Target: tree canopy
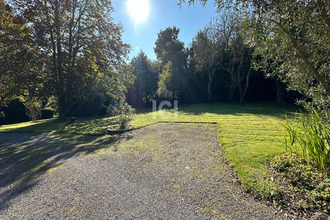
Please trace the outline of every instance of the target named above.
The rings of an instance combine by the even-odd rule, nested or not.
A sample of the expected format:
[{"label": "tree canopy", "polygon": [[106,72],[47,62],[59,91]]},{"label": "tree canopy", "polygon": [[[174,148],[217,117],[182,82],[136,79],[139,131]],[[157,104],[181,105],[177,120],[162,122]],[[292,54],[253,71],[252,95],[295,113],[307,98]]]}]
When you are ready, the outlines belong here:
[{"label": "tree canopy", "polygon": [[13,9],[7,4],[4,1],[0,0],[0,90],[1,104],[6,104],[11,100],[17,96],[27,94],[33,95],[40,94],[42,89],[45,89],[41,86],[42,82],[40,68],[41,63],[39,61],[37,55],[36,45],[33,41],[32,36],[32,31],[20,16],[16,15]]},{"label": "tree canopy", "polygon": [[128,90],[128,101],[135,107],[139,107],[141,108],[145,106],[145,104],[151,101],[154,94],[157,89],[157,84],[158,76],[157,69],[152,61],[150,61],[146,54],[141,50],[138,55],[131,60],[131,64],[134,68],[133,74],[135,75],[136,79],[133,87]]},{"label": "tree canopy", "polygon": [[[112,98],[122,96],[125,92],[129,102],[136,107],[144,107],[159,93],[176,92],[182,104],[188,103],[220,101],[238,102],[260,100],[275,101],[276,93],[279,100],[286,100],[282,84],[270,80],[265,80],[261,75],[278,78],[287,83],[289,89],[297,91],[305,96],[299,101],[309,107],[313,107],[325,112],[329,111],[329,37],[328,6],[325,1],[290,1],[286,2],[270,1],[222,0],[217,2],[220,14],[196,34],[188,48],[179,38],[180,29],[176,27],[169,27],[159,32],[154,49],[158,61],[151,61],[142,51],[127,64],[130,46],[122,41],[123,27],[112,20],[113,7],[110,0],[14,0],[0,0],[0,89],[1,105],[17,98],[24,103],[26,110],[33,119],[41,116],[40,109],[55,103],[60,117],[73,116],[88,105],[94,111],[101,112],[102,106],[109,104]],[[190,4],[199,2],[205,5],[206,1],[190,0]],[[92,115],[88,113],[79,116]],[[128,90],[129,85],[134,86]]]},{"label": "tree canopy", "polygon": [[[11,3],[14,9],[15,14],[19,15],[21,21],[27,26],[30,31],[29,35],[35,47],[39,63],[38,69],[42,71],[42,87],[46,89],[45,94],[49,96],[54,95],[58,101],[58,110],[60,117],[64,117],[68,112],[69,107],[77,101],[85,98],[92,93],[102,95],[120,90],[121,85],[117,84],[133,83],[129,80],[123,81],[123,79],[128,79],[131,74],[132,68],[126,68],[125,59],[131,47],[121,41],[122,28],[120,24],[115,24],[112,19],[111,15],[113,10],[110,0],[72,0],[66,1],[54,0],[17,0]],[[121,76],[124,74],[128,76]]]},{"label": "tree canopy", "polygon": [[[323,111],[329,111],[330,105],[330,70],[329,66],[330,56],[330,3],[326,0],[322,0],[310,1],[306,0],[292,1],[260,0],[256,1],[240,0],[236,1],[228,0],[217,0],[218,9],[231,8],[244,20],[243,25],[243,31],[245,42],[250,46],[255,48],[256,68],[260,68],[270,76],[275,76],[287,83],[289,89],[297,91],[306,97],[302,102],[308,107],[315,107]],[[208,0],[189,0],[190,5],[197,2],[205,4]],[[181,0],[180,3],[186,2],[185,0]]]},{"label": "tree canopy", "polygon": [[180,29],[174,26],[175,27],[170,27],[158,33],[158,37],[155,43],[154,51],[156,55],[158,60],[162,63],[163,67],[167,67],[162,71],[163,75],[159,77],[158,85],[161,85],[161,89],[158,89],[158,92],[162,92],[169,91],[169,89],[174,90],[171,92],[177,92],[181,93],[185,90],[187,85],[186,81],[187,65],[187,52],[183,42],[179,40],[178,36]]},{"label": "tree canopy", "polygon": [[178,35],[180,31],[180,29],[174,26],[173,28],[166,28],[165,30],[161,31],[158,33],[158,37],[155,43],[155,46],[154,51],[156,55],[158,60],[159,60],[164,64],[169,63],[167,62],[171,61],[174,68],[181,68],[185,65],[186,57],[184,44],[183,42],[179,40]]},{"label": "tree canopy", "polygon": [[251,62],[252,50],[244,45],[240,32],[241,28],[239,19],[234,15],[232,11],[227,11],[212,20],[203,30],[199,31],[193,40],[192,47],[193,54],[192,58],[194,61],[198,73],[207,74],[208,78],[208,89],[209,103],[211,102],[214,74],[222,74],[220,75],[228,74],[230,78],[228,101],[231,102],[235,91],[238,90],[239,94],[240,103],[243,102],[248,88],[250,76],[252,71],[251,66]]}]

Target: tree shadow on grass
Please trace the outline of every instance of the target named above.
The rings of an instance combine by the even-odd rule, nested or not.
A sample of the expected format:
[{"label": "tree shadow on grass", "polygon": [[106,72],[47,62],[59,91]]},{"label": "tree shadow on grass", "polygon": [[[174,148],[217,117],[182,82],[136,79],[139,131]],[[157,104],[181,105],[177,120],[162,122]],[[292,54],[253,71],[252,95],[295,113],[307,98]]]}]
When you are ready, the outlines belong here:
[{"label": "tree shadow on grass", "polygon": [[217,104],[205,105],[206,104],[196,105],[182,106],[179,111],[190,114],[195,115],[201,115],[207,113],[223,115],[225,114],[232,115],[253,114],[263,116],[269,116],[276,117],[280,119],[285,119],[286,117],[293,118],[296,112],[302,112],[297,106],[290,104],[266,103],[246,103],[242,105],[235,103],[230,104],[228,103],[215,103]]},{"label": "tree shadow on grass", "polygon": [[0,134],[0,212],[6,208],[16,197],[33,188],[40,180],[40,176],[46,172],[50,172],[63,164],[68,159],[83,154],[90,154],[100,149],[104,148],[115,147],[120,141],[130,139],[132,138],[132,134],[105,136],[76,135],[68,134],[44,134],[40,135],[24,134],[18,134]]},{"label": "tree shadow on grass", "polygon": [[104,117],[102,118],[90,117],[88,118],[79,118],[72,124],[69,119],[62,120],[58,119],[54,119],[42,120],[34,122],[30,124],[24,125],[17,128],[14,127],[7,129],[4,126],[2,130],[4,132],[32,133],[30,132],[39,133],[51,132],[62,133],[79,134],[98,135],[102,135],[106,134],[106,128],[117,123],[114,117]]}]

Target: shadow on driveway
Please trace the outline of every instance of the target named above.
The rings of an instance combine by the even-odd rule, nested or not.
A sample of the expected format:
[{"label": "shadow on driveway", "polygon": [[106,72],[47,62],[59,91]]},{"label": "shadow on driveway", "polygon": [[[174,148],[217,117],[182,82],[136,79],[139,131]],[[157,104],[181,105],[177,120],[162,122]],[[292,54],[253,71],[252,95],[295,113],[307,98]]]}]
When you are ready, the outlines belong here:
[{"label": "shadow on driveway", "polygon": [[69,158],[82,154],[89,154],[94,152],[97,150],[110,147],[117,142],[119,142],[123,139],[130,139],[132,135],[119,136],[121,135],[107,136],[95,136],[59,134],[45,134],[39,135],[16,133],[10,133],[6,134],[0,134],[0,211],[6,208],[6,207],[12,200],[30,189],[38,183],[37,177],[48,171],[61,165]]}]

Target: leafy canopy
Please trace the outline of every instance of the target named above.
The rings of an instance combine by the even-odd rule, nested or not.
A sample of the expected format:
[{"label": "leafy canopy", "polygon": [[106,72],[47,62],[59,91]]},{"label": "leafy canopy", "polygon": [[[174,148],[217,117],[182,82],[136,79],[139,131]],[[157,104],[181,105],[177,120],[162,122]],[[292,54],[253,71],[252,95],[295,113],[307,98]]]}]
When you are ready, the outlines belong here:
[{"label": "leafy canopy", "polygon": [[[27,24],[28,28],[31,30],[29,35],[35,46],[36,56],[40,63],[38,69],[42,70],[42,84],[45,89],[45,94],[49,96],[54,95],[58,101],[58,110],[61,117],[65,116],[72,105],[78,101],[85,99],[92,94],[102,96],[116,93],[125,89],[127,80],[131,74],[132,69],[125,66],[125,59],[131,47],[121,41],[122,25],[114,23],[111,17],[113,10],[110,0],[69,0],[65,1],[57,0],[16,0],[10,3],[14,8],[15,14],[19,15],[23,23]],[[20,63],[32,63],[28,61],[19,60]],[[10,41],[7,45],[13,45]]]},{"label": "leafy canopy", "polygon": [[[329,112],[330,106],[330,67],[329,63],[330,59],[330,3],[326,0],[314,0],[316,1],[302,0],[295,1],[259,0],[252,1],[246,0],[214,0],[220,10],[226,8],[230,8],[234,9],[235,13],[244,19],[242,34],[244,34],[245,42],[255,49],[255,57],[258,62],[255,62],[255,66],[265,71],[270,76],[275,76],[287,83],[289,89],[297,91],[304,95],[305,99],[300,101],[307,107],[313,107],[325,112]],[[205,4],[208,0],[189,0],[190,5],[199,2]],[[186,2],[185,0],[181,0],[180,3]]]}]

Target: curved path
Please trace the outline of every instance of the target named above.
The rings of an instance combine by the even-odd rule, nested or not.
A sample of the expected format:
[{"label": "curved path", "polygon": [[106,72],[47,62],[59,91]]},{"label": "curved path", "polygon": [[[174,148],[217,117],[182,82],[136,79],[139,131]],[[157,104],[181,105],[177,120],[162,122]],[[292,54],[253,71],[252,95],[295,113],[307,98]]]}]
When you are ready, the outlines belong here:
[{"label": "curved path", "polygon": [[[244,192],[235,174],[227,164],[217,138],[217,126],[204,124],[158,124],[136,130],[116,138],[108,136],[98,137],[76,143],[63,142],[61,137],[54,135],[0,134],[0,203],[0,219],[153,219],[284,219],[285,216],[276,213],[274,209],[256,201],[249,195]],[[32,153],[40,150],[48,153],[38,155],[45,158],[29,168],[13,163],[15,152],[19,154],[24,149],[29,149]],[[23,155],[22,160],[27,160],[28,153]],[[63,149],[64,144],[74,145]]]}]

